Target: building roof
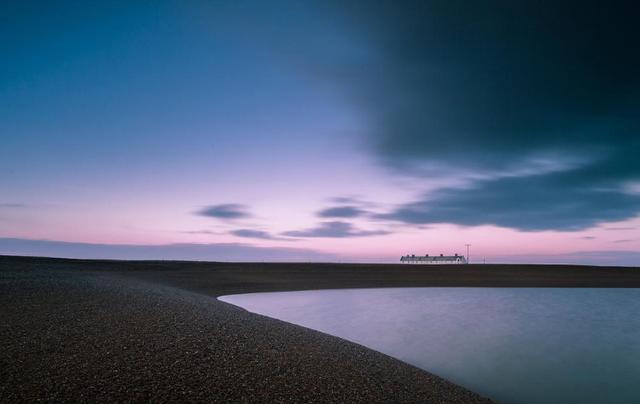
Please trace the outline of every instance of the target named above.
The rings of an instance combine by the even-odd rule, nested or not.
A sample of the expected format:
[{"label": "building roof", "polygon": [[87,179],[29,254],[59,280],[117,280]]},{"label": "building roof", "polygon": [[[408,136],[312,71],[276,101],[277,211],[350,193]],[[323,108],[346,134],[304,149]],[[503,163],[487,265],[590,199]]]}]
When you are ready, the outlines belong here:
[{"label": "building roof", "polygon": [[465,260],[464,256],[459,255],[455,254],[457,255],[450,256],[438,255],[434,256],[424,255],[426,256],[407,255],[401,257],[401,261],[450,261]]}]

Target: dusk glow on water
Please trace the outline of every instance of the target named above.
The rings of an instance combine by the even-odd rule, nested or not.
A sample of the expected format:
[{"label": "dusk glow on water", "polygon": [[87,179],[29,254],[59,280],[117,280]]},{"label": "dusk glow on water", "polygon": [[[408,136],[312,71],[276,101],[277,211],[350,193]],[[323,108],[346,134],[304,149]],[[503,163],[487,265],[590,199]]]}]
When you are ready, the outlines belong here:
[{"label": "dusk glow on water", "polygon": [[640,403],[640,289],[484,288],[392,288],[263,293],[223,296],[220,300],[242,307],[250,311],[317,330],[361,344],[422,368],[503,403]]}]

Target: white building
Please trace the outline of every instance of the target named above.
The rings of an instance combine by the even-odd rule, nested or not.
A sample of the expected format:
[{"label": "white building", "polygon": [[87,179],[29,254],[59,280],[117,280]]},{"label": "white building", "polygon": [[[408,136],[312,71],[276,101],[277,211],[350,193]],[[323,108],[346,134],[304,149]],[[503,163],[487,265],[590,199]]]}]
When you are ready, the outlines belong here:
[{"label": "white building", "polygon": [[467,262],[464,256],[461,256],[456,253],[455,255],[451,256],[444,256],[442,253],[438,256],[430,256],[427,254],[423,256],[410,255],[402,256],[400,260],[402,263],[417,264],[464,264]]}]

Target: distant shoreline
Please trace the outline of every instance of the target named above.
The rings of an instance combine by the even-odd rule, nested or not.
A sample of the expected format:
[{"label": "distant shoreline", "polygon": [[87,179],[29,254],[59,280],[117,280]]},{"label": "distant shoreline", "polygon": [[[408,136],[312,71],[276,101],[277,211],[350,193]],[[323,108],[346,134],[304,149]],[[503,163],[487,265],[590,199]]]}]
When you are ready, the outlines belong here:
[{"label": "distant shoreline", "polygon": [[396,287],[627,287],[640,288],[640,268],[634,267],[532,264],[483,264],[447,265],[375,264],[339,263],[251,263],[191,261],[145,261],[105,260],[4,256],[0,255],[0,262],[4,265],[23,265],[31,268],[41,266],[51,269],[68,269],[130,277],[180,288],[216,297],[227,294],[259,292],[347,288]]},{"label": "distant shoreline", "polygon": [[235,293],[344,288],[458,286],[467,287],[640,287],[640,271],[633,268],[550,265],[464,265],[433,266],[374,264],[236,263],[153,261],[75,260],[34,257],[0,256],[0,313],[7,326],[0,329],[5,348],[0,354],[0,401],[66,400],[127,401],[242,401],[457,402],[487,402],[482,397],[431,374],[356,344],[290,324],[256,315],[211,298]]}]

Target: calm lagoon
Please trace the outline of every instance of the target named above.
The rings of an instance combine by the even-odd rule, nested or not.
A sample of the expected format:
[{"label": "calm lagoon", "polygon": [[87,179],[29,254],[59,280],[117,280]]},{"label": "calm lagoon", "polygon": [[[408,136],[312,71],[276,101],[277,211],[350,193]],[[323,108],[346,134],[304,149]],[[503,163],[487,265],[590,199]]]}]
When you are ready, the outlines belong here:
[{"label": "calm lagoon", "polygon": [[640,289],[492,288],[389,288],[385,289],[361,289],[247,294],[224,296],[220,300],[245,308],[249,311],[300,325],[353,341],[417,366],[498,401],[508,403],[640,403]]}]

